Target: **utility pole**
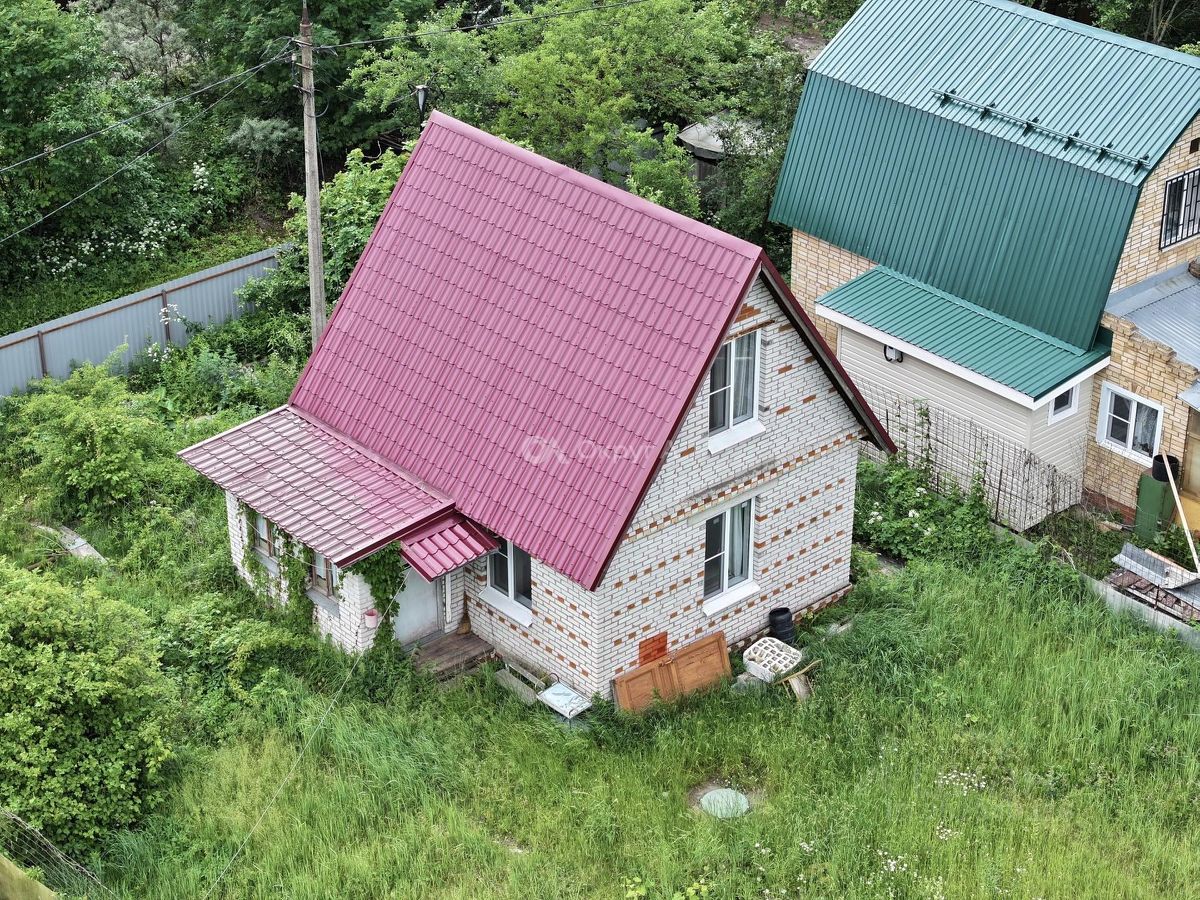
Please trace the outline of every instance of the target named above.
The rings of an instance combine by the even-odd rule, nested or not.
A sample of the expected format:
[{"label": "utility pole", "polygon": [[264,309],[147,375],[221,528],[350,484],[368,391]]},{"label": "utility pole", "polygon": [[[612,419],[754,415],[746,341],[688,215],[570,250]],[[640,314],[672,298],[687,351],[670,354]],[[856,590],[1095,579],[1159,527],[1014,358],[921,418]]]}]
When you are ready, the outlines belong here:
[{"label": "utility pole", "polygon": [[326,305],[319,194],[320,184],[313,62],[312,26],[306,1],[302,9],[299,38],[296,42],[299,48],[303,118],[307,224],[312,341],[314,349],[326,323]]}]

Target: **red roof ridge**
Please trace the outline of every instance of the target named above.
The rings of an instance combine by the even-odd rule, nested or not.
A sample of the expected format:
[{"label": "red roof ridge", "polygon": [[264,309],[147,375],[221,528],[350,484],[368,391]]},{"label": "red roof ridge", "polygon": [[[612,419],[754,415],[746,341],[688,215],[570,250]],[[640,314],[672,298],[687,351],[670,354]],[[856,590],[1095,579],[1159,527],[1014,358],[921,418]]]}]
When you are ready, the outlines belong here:
[{"label": "red roof ridge", "polygon": [[535,167],[584,189],[702,239],[707,240],[750,259],[757,259],[763,248],[700,221],[655,203],[600,179],[540,155],[533,151],[509,142],[440,111],[433,110],[425,128],[436,125],[473,140],[491,149]]}]

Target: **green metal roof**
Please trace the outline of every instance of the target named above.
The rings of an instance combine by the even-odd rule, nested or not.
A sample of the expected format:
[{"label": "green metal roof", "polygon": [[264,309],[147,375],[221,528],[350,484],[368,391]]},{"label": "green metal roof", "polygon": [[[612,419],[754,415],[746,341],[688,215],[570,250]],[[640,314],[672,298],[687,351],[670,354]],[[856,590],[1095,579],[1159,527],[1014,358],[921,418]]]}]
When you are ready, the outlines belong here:
[{"label": "green metal roof", "polygon": [[[1200,109],[1200,58],[1084,25],[1006,0],[869,0],[816,59],[811,71],[841,82],[1128,183],[1139,185]],[[986,117],[979,114],[986,105],[994,109]],[[946,101],[943,92],[953,92],[954,99]],[[1069,146],[1064,137],[1078,135]],[[1112,148],[1102,156],[1097,147]]]},{"label": "green metal roof", "polygon": [[1105,358],[1111,350],[1111,333],[1103,330],[1095,346],[1085,353],[1046,334],[879,265],[820,298],[819,304],[1017,391],[1036,400],[1052,392],[1056,387]]},{"label": "green metal roof", "polygon": [[814,63],[806,84],[772,206],[771,217],[1083,349],[1091,348],[1143,179],[1200,109],[1200,60],[1083,26],[1002,0],[868,0]]}]

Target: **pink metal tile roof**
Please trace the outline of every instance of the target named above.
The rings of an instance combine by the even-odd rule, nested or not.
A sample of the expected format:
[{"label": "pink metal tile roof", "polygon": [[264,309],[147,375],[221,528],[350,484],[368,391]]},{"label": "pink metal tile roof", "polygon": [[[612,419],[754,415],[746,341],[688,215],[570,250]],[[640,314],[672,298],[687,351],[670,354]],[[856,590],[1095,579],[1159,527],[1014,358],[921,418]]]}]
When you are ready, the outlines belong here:
[{"label": "pink metal tile roof", "polygon": [[180,452],[183,460],[281,528],[292,537],[341,565],[347,565],[435,517],[441,518],[453,507],[449,499],[405,474],[301,412],[288,407],[282,407]]},{"label": "pink metal tile roof", "polygon": [[514,542],[536,558],[588,587],[594,587],[759,264],[760,248],[512,145],[435,112],[418,143],[290,402],[453,498],[460,512]]},{"label": "pink metal tile roof", "polygon": [[457,512],[451,512],[401,539],[402,556],[428,581],[454,570],[466,563],[483,555],[496,548],[498,542]]}]

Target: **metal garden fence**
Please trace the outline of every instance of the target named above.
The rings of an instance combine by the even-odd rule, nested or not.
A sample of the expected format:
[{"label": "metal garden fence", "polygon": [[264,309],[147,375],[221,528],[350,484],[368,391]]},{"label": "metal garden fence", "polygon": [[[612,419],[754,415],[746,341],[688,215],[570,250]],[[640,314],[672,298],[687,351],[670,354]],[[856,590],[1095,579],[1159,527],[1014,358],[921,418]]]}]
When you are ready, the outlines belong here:
[{"label": "metal garden fence", "polygon": [[[1082,501],[1085,437],[1069,453],[1074,462],[1069,468],[1052,465],[1017,443],[966,418],[904,396],[867,380],[857,380],[858,386],[901,450],[913,464],[928,465],[935,490],[955,488],[968,492],[976,478],[982,476],[985,497],[993,520],[1019,531],[1026,530],[1051,515]],[[878,457],[880,452],[863,443],[870,455]]]},{"label": "metal garden fence", "polygon": [[278,248],[271,248],[7,335],[0,336],[0,397],[24,388],[31,380],[45,376],[66,377],[74,367],[87,362],[100,363],[123,344],[127,345],[125,361],[151,343],[185,345],[190,337],[178,318],[203,324],[227,321],[242,312],[236,293],[249,279],[260,276],[276,264]]}]

